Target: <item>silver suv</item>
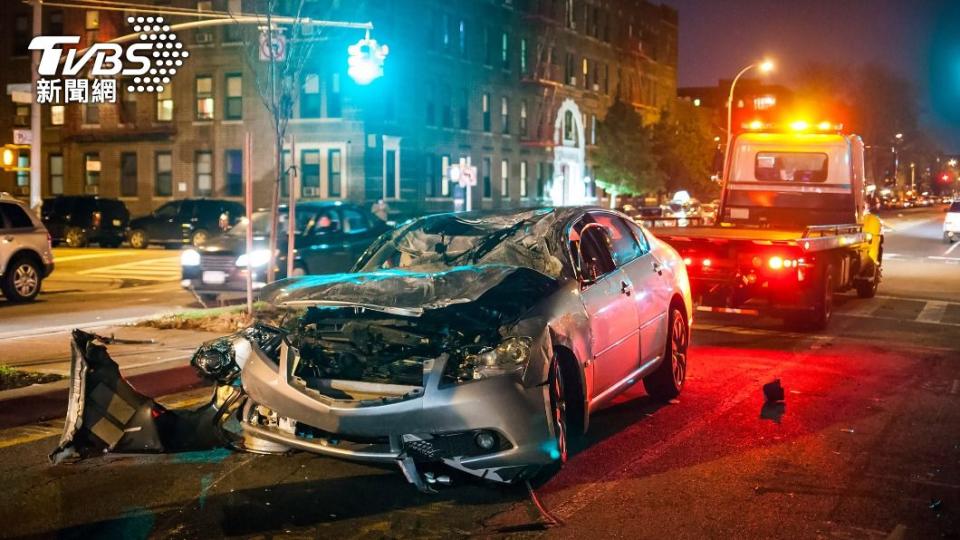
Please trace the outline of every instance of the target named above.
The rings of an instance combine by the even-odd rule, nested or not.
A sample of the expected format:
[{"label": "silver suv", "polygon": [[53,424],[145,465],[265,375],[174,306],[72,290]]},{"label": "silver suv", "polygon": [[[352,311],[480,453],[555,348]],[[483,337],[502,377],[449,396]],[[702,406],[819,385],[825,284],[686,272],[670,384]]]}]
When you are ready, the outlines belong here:
[{"label": "silver suv", "polygon": [[28,208],[25,204],[4,193],[0,193],[0,289],[9,302],[23,302],[33,300],[40,291],[42,280],[51,274],[54,267],[50,235],[37,217]]}]

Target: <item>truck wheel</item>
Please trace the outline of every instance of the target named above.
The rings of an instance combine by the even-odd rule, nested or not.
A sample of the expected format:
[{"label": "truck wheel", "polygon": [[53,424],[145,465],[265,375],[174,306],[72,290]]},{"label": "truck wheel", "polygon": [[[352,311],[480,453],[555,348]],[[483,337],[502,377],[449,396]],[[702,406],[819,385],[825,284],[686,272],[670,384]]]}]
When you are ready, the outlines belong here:
[{"label": "truck wheel", "polygon": [[143,249],[147,248],[149,243],[149,239],[147,234],[145,230],[139,229],[135,229],[130,233],[129,242],[132,248],[137,249]]},{"label": "truck wheel", "polygon": [[833,299],[834,289],[834,278],[831,264],[826,266],[821,282],[821,285],[810,323],[811,330],[822,330],[827,327],[832,316]]},{"label": "truck wheel", "polygon": [[686,319],[679,309],[673,306],[670,310],[667,342],[662,361],[655,371],[643,379],[645,389],[648,395],[659,401],[668,401],[679,396],[683,386],[687,369],[687,352],[689,341],[689,334]]},{"label": "truck wheel", "polygon": [[877,292],[880,280],[880,273],[878,265],[874,265],[874,272],[873,279],[869,281],[863,280],[859,280],[854,284],[859,298],[873,298]]},{"label": "truck wheel", "polygon": [[83,230],[78,227],[71,227],[66,231],[65,238],[65,242],[68,247],[75,248],[85,247],[88,244],[86,235]]}]

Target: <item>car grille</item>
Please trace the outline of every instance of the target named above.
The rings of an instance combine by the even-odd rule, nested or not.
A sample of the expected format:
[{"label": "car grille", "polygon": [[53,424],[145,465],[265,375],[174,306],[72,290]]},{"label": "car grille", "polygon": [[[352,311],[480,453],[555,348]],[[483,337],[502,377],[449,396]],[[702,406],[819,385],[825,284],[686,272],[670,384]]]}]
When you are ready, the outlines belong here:
[{"label": "car grille", "polygon": [[235,269],[235,265],[236,255],[201,255],[201,268],[204,270],[221,270],[219,271],[229,272]]}]

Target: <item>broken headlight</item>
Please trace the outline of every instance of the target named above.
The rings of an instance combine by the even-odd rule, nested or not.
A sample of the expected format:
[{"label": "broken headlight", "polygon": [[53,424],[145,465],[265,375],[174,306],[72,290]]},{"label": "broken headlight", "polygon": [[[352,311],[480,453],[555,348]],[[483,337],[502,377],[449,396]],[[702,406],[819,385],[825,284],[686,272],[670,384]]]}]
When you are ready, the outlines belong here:
[{"label": "broken headlight", "polygon": [[455,382],[463,382],[519,372],[525,367],[529,358],[531,338],[527,337],[509,337],[495,347],[485,347],[472,351],[466,351],[453,370],[448,369],[448,373]]},{"label": "broken headlight", "polygon": [[236,362],[235,350],[232,341],[232,336],[228,336],[205,343],[196,351],[191,360],[191,364],[206,378],[223,383],[233,378],[239,371],[239,367]]}]

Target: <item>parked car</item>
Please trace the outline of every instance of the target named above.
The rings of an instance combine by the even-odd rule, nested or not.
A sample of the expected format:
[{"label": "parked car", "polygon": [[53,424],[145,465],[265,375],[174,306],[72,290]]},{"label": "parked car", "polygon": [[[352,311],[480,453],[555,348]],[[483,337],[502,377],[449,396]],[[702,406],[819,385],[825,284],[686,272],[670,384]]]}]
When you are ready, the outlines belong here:
[{"label": "parked car", "polygon": [[945,210],[945,218],[943,226],[943,238],[946,243],[954,243],[960,236],[960,201],[954,201]]},{"label": "parked car", "polygon": [[92,195],[61,195],[44,199],[41,212],[41,220],[51,235],[53,244],[65,243],[68,247],[84,247],[91,243],[96,243],[103,247],[119,247],[124,240],[130,216],[125,204],[120,200]]},{"label": "parked car", "polygon": [[150,244],[202,246],[208,239],[225,231],[238,222],[245,214],[244,206],[239,203],[226,200],[200,198],[175,200],[164,204],[149,215],[136,218],[130,221],[128,237],[131,247],[138,248],[146,248]]},{"label": "parked car", "polygon": [[0,193],[0,288],[8,302],[24,302],[33,300],[41,290],[42,281],[52,273],[54,267],[50,235],[41,222],[29,209],[27,205],[4,193]]},{"label": "parked car", "polygon": [[[350,203],[313,201],[297,203],[296,211],[294,275],[335,273],[348,271],[373,240],[389,229],[385,223],[365,209]],[[220,296],[245,292],[248,267],[253,273],[254,288],[259,289],[266,285],[267,266],[270,258],[268,247],[271,213],[265,210],[253,214],[254,249],[249,254],[245,253],[246,221],[242,220],[225,234],[209,240],[202,246],[184,251],[181,256],[182,272],[182,286],[192,290],[206,300],[214,300]],[[282,205],[279,216],[280,228],[278,239],[276,266],[278,278],[286,277],[286,255],[288,224],[288,208]]]},{"label": "parked car", "polygon": [[[184,413],[163,408],[125,383],[102,345],[110,340],[76,330],[70,402],[80,404],[68,414],[60,447],[51,455],[54,460],[101,456],[106,452],[160,452],[208,448],[225,444],[255,452],[286,454],[295,449],[346,459],[396,464],[420,490],[431,491],[423,466],[444,465],[493,482],[517,482],[566,460],[571,441],[588,427],[591,413],[639,380],[653,399],[670,400],[679,395],[685,383],[692,306],[684,263],[675,251],[621,213],[600,209],[564,208],[443,214],[415,219],[379,237],[358,261],[352,274],[292,277],[263,288],[260,297],[274,315],[273,324],[261,321],[238,333],[205,343],[193,356],[192,365],[218,385],[206,407]],[[103,403],[124,403],[122,417]],[[109,420],[111,430],[88,429]]]}]

